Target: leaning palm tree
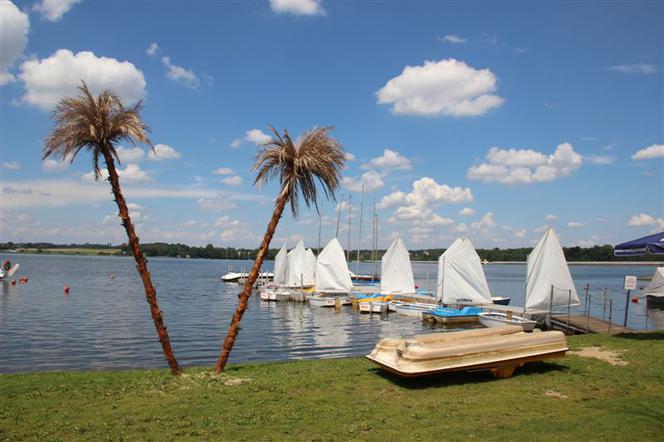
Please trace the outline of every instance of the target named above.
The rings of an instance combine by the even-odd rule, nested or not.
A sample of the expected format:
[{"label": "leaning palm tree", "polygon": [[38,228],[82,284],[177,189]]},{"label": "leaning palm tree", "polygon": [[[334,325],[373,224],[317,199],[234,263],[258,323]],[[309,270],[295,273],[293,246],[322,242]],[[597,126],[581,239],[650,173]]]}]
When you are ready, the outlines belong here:
[{"label": "leaning palm tree", "polygon": [[242,317],[247,307],[251,292],[286,204],[289,203],[294,217],[298,214],[300,193],[307,207],[313,203],[318,210],[316,180],[321,184],[327,198],[333,198],[341,180],[340,174],[345,162],[345,154],[340,143],[330,135],[331,128],[314,128],[304,133],[294,142],[286,129],[281,134],[271,126],[273,138],[262,146],[255,159],[252,170],[257,172],[254,184],[260,187],[272,178],[279,176],[281,189],[275,202],[275,208],[251,270],[246,280],[224,342],[215,368],[217,373],[221,372],[227,363],[239,330]]},{"label": "leaning palm tree", "polygon": [[140,143],[151,145],[148,135],[149,129],[140,117],[141,101],[132,107],[125,108],[117,94],[109,90],[104,91],[97,97],[93,96],[84,81],[81,83],[79,96],[63,98],[56,107],[51,117],[55,122],[55,126],[44,141],[43,160],[52,155],[73,162],[77,154],[84,149],[92,153],[93,169],[97,180],[103,176],[99,164],[101,155],[104,160],[115,200],[119,209],[119,216],[128,236],[129,244],[145,289],[145,294],[165,357],[174,375],[180,374],[180,369],[171,347],[169,338],[157,300],[156,291],[152,283],[146,260],[141,250],[120,185],[118,173],[115,167],[115,160],[120,161],[115,147],[119,141],[127,141],[133,144]]}]

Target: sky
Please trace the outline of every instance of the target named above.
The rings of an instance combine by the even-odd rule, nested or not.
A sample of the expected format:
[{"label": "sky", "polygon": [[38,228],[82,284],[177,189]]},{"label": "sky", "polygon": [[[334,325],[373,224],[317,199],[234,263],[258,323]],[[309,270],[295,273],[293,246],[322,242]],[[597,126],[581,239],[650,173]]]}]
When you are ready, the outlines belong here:
[{"label": "sky", "polygon": [[[348,201],[351,197],[351,248],[371,248],[374,203],[380,248],[400,234],[409,248],[447,248],[459,236],[468,236],[476,247],[521,247],[534,245],[548,225],[553,226],[564,245],[588,246],[619,243],[664,229],[664,2],[557,2],[352,2],[327,0],[220,2],[198,1],[124,2],[0,0],[0,198],[2,242],[115,243],[126,241],[107,182],[93,180],[90,155],[82,151],[71,165],[52,158],[42,162],[42,141],[53,126],[49,115],[60,98],[74,94],[81,79],[96,93],[111,87],[129,105],[141,100],[154,147],[120,145],[120,179],[141,241],[257,248],[271,215],[277,184],[254,188],[251,164],[259,145],[269,140],[269,125],[296,135],[316,126],[330,126],[348,154],[337,201],[343,201],[338,236],[345,248],[348,243]],[[338,202],[323,200],[320,215],[304,208],[297,219],[286,212],[274,237],[273,248],[303,238],[306,246],[317,247],[320,220],[323,244],[337,233]]]}]

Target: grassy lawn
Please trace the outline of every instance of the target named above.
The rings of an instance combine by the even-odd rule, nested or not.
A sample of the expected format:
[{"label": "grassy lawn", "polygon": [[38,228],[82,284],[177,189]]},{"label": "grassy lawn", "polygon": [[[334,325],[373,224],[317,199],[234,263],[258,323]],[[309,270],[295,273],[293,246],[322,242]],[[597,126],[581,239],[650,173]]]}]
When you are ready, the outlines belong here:
[{"label": "grassy lawn", "polygon": [[574,351],[590,345],[616,351],[628,365],[618,366],[596,359],[573,355],[543,363],[535,363],[518,370],[513,378],[495,381],[489,373],[461,373],[417,380],[403,381],[384,374],[363,358],[306,361],[232,366],[220,378],[210,374],[210,368],[189,368],[181,378],[175,380],[164,370],[101,372],[70,372],[0,375],[0,440],[141,439],[310,440],[356,439],[371,440],[400,440],[409,439],[442,440],[494,439],[505,440],[661,440],[664,427],[664,332],[654,332],[613,337],[596,335],[571,337],[568,342]]}]

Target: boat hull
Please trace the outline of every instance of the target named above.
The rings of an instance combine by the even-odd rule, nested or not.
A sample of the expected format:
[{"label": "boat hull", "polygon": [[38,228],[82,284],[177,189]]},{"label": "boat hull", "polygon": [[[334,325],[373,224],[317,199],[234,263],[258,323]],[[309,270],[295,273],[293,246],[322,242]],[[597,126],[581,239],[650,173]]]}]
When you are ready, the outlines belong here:
[{"label": "boat hull", "polygon": [[447,316],[437,315],[433,313],[429,312],[422,312],[422,319],[426,321],[431,322],[445,324],[475,324],[479,322],[479,318],[478,315],[467,315]]},{"label": "boat hull", "polygon": [[512,316],[510,320],[506,314],[494,312],[486,312],[479,315],[479,322],[486,327],[491,328],[510,326],[517,326],[522,328],[526,332],[532,332],[537,323],[533,321],[517,316]]},{"label": "boat hull", "polygon": [[492,301],[494,304],[501,305],[509,305],[511,298],[509,297],[501,297],[495,296],[497,297],[492,297]]},{"label": "boat hull", "polygon": [[557,331],[526,333],[519,327],[510,326],[490,329],[477,329],[452,333],[437,333],[426,335],[419,335],[409,339],[395,338],[381,340],[367,357],[382,368],[403,377],[417,377],[453,371],[466,370],[464,371],[491,370],[498,379],[511,376],[516,368],[528,362],[564,356],[569,349],[564,334]]},{"label": "boat hull", "polygon": [[664,307],[664,296],[660,296],[648,295],[646,296],[647,306],[651,306]]}]

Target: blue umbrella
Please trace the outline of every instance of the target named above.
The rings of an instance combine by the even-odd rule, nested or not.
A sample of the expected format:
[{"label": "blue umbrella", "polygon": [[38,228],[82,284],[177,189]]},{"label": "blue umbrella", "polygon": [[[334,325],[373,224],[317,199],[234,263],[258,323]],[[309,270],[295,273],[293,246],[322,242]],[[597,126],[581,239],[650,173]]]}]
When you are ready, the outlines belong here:
[{"label": "blue umbrella", "polygon": [[664,255],[664,231],[659,233],[658,233],[620,244],[615,246],[614,251],[614,256],[637,256],[644,255],[647,253],[658,255]]}]

